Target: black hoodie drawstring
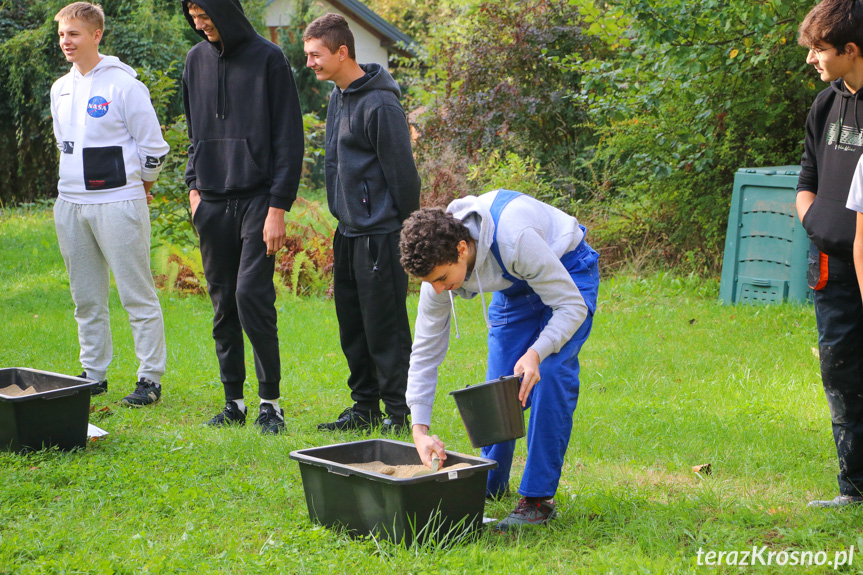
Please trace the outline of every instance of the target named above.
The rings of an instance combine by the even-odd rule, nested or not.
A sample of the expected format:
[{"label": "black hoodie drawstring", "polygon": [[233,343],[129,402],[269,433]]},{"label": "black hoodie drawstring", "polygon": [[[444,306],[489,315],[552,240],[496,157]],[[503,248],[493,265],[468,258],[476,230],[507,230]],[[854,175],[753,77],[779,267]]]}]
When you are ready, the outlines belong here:
[{"label": "black hoodie drawstring", "polygon": [[225,119],[227,104],[227,100],[225,80],[227,64],[221,56],[218,59],[217,72],[217,106],[216,117],[223,120]]},{"label": "black hoodie drawstring", "polygon": [[863,134],[862,136],[857,116],[857,105],[859,100],[859,96],[860,90],[854,93],[855,108],[854,106],[855,131],[855,137],[857,141],[857,145],[863,145],[863,142],[860,141],[863,140]]},{"label": "black hoodie drawstring", "polygon": [[[233,199],[234,204],[233,211],[233,217],[236,218],[237,216],[239,199]],[[229,214],[231,210],[231,205],[232,199],[228,198],[226,205],[226,209],[225,214]]]},{"label": "black hoodie drawstring", "polygon": [[848,97],[841,97],[841,101],[839,119],[837,128],[836,141],[834,145],[834,150],[838,150],[838,146],[842,143],[842,135],[844,124],[845,113],[847,109]]}]

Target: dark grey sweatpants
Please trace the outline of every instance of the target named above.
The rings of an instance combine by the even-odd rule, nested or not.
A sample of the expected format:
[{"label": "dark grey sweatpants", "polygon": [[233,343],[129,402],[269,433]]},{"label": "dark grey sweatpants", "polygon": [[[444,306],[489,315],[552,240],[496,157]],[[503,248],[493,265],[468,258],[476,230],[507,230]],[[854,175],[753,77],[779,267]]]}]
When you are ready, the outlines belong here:
[{"label": "dark grey sweatpants", "polygon": [[341,345],[350,370],[348,385],[357,408],[377,412],[382,401],[388,414],[392,416],[408,415],[410,411],[405,401],[411,346],[411,335],[406,303],[408,280],[399,260],[399,230],[388,234],[353,237],[347,237],[337,231],[334,240],[334,296],[339,326]]}]

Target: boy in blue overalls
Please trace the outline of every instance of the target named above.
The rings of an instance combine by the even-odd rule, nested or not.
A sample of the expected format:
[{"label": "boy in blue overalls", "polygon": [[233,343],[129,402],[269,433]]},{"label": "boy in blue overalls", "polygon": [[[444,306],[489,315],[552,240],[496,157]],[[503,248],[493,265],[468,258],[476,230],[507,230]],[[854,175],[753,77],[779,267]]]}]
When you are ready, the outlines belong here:
[{"label": "boy in blue overalls", "polygon": [[[502,531],[521,525],[543,525],[556,515],[554,500],[569,439],[579,391],[579,351],[590,333],[599,284],[598,255],[584,240],[585,230],[574,217],[528,196],[507,190],[497,190],[478,197],[470,196],[453,201],[445,211],[433,208],[416,211],[404,224],[400,245],[402,264],[410,274],[423,280],[408,378],[407,403],[411,409],[413,438],[422,461],[429,466],[433,453],[446,460],[443,442],[429,433],[438,369],[447,352],[450,328],[450,310],[455,311],[452,293],[467,299],[486,292],[495,292],[488,313],[488,380],[508,374],[522,375],[519,398],[525,408],[531,407],[527,438],[528,456],[519,491],[522,497],[514,511],[496,527]],[[486,496],[497,498],[507,493],[515,440],[483,448],[482,455],[498,462],[498,468],[489,473]]]}]

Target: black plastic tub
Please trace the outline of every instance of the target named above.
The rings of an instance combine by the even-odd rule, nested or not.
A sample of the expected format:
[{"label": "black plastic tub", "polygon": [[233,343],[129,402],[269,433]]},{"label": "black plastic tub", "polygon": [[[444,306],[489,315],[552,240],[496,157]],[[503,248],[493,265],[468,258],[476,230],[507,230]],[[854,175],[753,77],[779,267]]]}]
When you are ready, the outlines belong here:
[{"label": "black plastic tub", "polygon": [[381,461],[389,465],[420,465],[421,461],[413,444],[385,439],[372,439],[293,451],[289,457],[299,462],[310,519],[328,527],[343,527],[354,535],[371,535],[394,542],[407,544],[433,537],[439,540],[448,536],[468,535],[482,525],[488,470],[498,467],[495,461],[447,451],[446,466],[467,462],[471,467],[450,471],[445,467],[438,473],[403,479],[351,467],[346,464]]},{"label": "black plastic tub", "polygon": [[518,397],[520,376],[505,376],[498,379],[475,385],[469,385],[462,389],[450,392],[455,401],[473,447],[478,448],[523,437],[526,433],[523,409]]},{"label": "black plastic tub", "polygon": [[[86,446],[91,390],[98,382],[29,368],[2,368],[0,372],[0,450],[23,452],[56,446],[64,451]],[[32,386],[34,393],[22,396],[17,393],[3,394],[2,390],[11,387],[24,391]]]}]

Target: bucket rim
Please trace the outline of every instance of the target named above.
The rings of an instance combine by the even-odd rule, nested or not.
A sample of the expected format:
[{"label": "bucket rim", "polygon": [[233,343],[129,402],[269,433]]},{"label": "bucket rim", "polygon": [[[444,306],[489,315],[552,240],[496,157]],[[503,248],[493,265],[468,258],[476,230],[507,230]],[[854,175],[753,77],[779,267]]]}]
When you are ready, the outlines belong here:
[{"label": "bucket rim", "polygon": [[496,379],[486,381],[476,384],[469,384],[462,388],[450,391],[448,395],[454,395],[474,390],[480,390],[492,386],[504,384],[512,380],[521,381],[522,375],[508,375],[506,376],[502,376]]}]

